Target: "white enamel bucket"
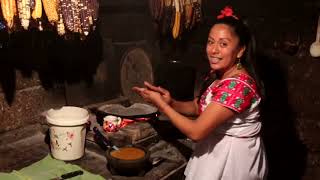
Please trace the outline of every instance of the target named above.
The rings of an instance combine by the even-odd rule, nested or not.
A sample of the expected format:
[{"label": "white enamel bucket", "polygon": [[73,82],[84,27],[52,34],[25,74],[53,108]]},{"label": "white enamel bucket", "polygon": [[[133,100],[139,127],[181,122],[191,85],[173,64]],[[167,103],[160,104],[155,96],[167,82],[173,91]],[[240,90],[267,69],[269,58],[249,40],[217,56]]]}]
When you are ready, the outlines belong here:
[{"label": "white enamel bucket", "polygon": [[84,154],[85,144],[86,128],[86,124],[89,118],[89,114],[87,110],[82,108],[70,106],[64,106],[59,109],[51,109],[47,111],[46,118],[49,125],[50,145],[51,154],[55,159],[64,160],[75,160],[81,158]]}]

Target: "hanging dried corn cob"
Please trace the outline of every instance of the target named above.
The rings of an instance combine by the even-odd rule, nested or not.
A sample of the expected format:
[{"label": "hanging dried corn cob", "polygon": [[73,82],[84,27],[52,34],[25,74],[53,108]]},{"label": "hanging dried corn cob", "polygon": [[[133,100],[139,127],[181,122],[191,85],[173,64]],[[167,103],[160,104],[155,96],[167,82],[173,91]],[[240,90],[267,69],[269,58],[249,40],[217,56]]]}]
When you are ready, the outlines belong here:
[{"label": "hanging dried corn cob", "polygon": [[162,17],[163,15],[163,11],[165,4],[165,0],[149,0],[149,9],[153,20],[157,22],[157,23],[161,21],[160,20],[164,17]]},{"label": "hanging dried corn cob", "polygon": [[31,3],[31,7],[32,13],[31,15],[34,20],[38,21],[39,25],[38,29],[41,31],[43,30],[42,25],[42,23],[40,19],[41,19],[42,15],[42,4],[41,0],[32,0],[30,1],[34,3]]},{"label": "hanging dried corn cob", "polygon": [[185,19],[184,12],[185,0],[179,0],[179,10],[180,14],[179,29],[178,36],[179,36],[183,33],[184,27],[184,23]]},{"label": "hanging dried corn cob", "polygon": [[13,28],[14,22],[14,16],[17,15],[16,5],[16,1],[14,0],[1,0],[1,6],[3,17],[6,22],[8,28],[11,29]]},{"label": "hanging dried corn cob", "polygon": [[21,26],[26,30],[28,29],[30,21],[31,14],[30,10],[31,12],[30,0],[17,0],[18,12],[19,18],[21,22]]},{"label": "hanging dried corn cob", "polygon": [[160,21],[161,17],[161,9],[163,5],[162,6],[163,2],[162,0],[156,0],[155,6],[156,16],[155,20],[158,22]]},{"label": "hanging dried corn cob", "polygon": [[31,15],[34,20],[40,19],[42,16],[42,4],[41,0],[31,0],[30,6],[31,4],[32,15]]},{"label": "hanging dried corn cob", "polygon": [[198,0],[191,0],[193,1],[192,4],[193,10],[191,22],[190,27],[191,30],[194,26],[195,28],[196,22],[196,8],[195,7],[197,3],[195,2]]},{"label": "hanging dried corn cob", "polygon": [[164,17],[162,18],[161,31],[162,34],[165,35],[167,34],[170,29],[171,31],[171,21],[172,17],[175,12],[175,10],[172,6],[173,2],[173,0],[164,0],[164,6],[163,15]]},{"label": "hanging dried corn cob", "polygon": [[63,20],[64,24],[66,28],[67,29],[72,32],[74,31],[74,14],[73,14],[74,12],[72,8],[72,5],[71,0],[60,0],[60,4]]},{"label": "hanging dried corn cob", "polygon": [[165,0],[160,0],[160,2],[159,15],[158,22],[159,22],[164,18],[163,15],[165,4]]},{"label": "hanging dried corn cob", "polygon": [[90,29],[90,24],[91,26],[90,21],[90,11],[88,7],[88,0],[80,0],[79,7],[80,11],[80,15],[81,23],[82,32],[86,37],[89,33]]},{"label": "hanging dried corn cob", "polygon": [[61,2],[59,1],[57,1],[57,11],[59,18],[58,22],[57,23],[57,31],[58,35],[62,36],[63,35],[67,32],[65,32],[65,27],[64,25],[62,12],[61,7]]},{"label": "hanging dried corn cob", "polygon": [[57,1],[59,0],[42,0],[44,10],[49,22],[53,25],[53,24],[57,23],[59,19],[58,20],[57,5],[58,4]]},{"label": "hanging dried corn cob", "polygon": [[97,0],[86,0],[87,2],[88,13],[89,19],[89,24],[90,24],[92,28],[90,29],[95,30],[96,26],[95,22],[98,20],[99,5],[99,1]]},{"label": "hanging dried corn cob", "polygon": [[98,16],[99,4],[98,0],[88,0],[87,3],[88,3],[87,6],[89,8],[89,12],[90,14],[89,19],[90,25],[94,25],[92,27],[93,31],[95,28],[95,24],[94,21],[95,23],[98,19]]},{"label": "hanging dried corn cob", "polygon": [[171,3],[172,9],[172,13],[170,23],[170,30],[172,36],[172,30],[174,26],[175,22],[175,17],[176,11],[175,4],[175,0],[172,0],[172,5]]},{"label": "hanging dried corn cob", "polygon": [[[83,34],[86,36],[89,34],[91,26],[95,24],[93,23],[97,20],[98,16],[98,11],[99,5],[97,0],[59,0],[59,13],[60,19],[58,24],[62,34],[65,27],[68,31]],[[64,27],[62,27],[62,23],[64,23]]]},{"label": "hanging dried corn cob", "polygon": [[86,3],[87,8],[87,12],[89,16],[89,22],[90,26],[94,24],[94,22],[96,19],[94,21],[94,17],[98,15],[94,13],[97,13],[95,9],[95,4],[93,3],[98,3],[92,0],[87,0]]},{"label": "hanging dried corn cob", "polygon": [[185,29],[190,29],[191,25],[193,10],[193,8],[191,0],[186,0],[185,6],[184,7],[184,11],[185,21],[184,23]]},{"label": "hanging dried corn cob", "polygon": [[62,14],[59,14],[60,17],[58,22],[57,25],[57,29],[58,35],[62,36],[63,35],[66,33],[65,28],[63,21]]},{"label": "hanging dried corn cob", "polygon": [[93,22],[97,21],[98,17],[99,4],[98,0],[90,0],[88,1],[90,8],[91,13],[93,20]]},{"label": "hanging dried corn cob", "polygon": [[174,25],[172,31],[172,35],[175,40],[178,37],[180,29],[180,17],[181,19],[180,9],[179,0],[175,0],[174,2],[176,12],[175,13],[175,18]]},{"label": "hanging dried corn cob", "polygon": [[74,31],[72,32],[76,32],[80,33],[82,32],[81,25],[80,12],[79,5],[79,1],[77,0],[71,0],[72,5],[72,9],[74,13],[73,12],[74,16]]},{"label": "hanging dried corn cob", "polygon": [[193,14],[192,18],[191,27],[192,28],[197,24],[201,22],[202,18],[201,4],[201,0],[193,0]]},{"label": "hanging dried corn cob", "polygon": [[91,26],[94,31],[95,27],[95,22],[97,21],[98,17],[98,11],[99,5],[97,0],[81,0],[80,2],[84,3],[83,4],[80,8],[80,14],[82,33],[86,36],[88,35],[91,28]]}]

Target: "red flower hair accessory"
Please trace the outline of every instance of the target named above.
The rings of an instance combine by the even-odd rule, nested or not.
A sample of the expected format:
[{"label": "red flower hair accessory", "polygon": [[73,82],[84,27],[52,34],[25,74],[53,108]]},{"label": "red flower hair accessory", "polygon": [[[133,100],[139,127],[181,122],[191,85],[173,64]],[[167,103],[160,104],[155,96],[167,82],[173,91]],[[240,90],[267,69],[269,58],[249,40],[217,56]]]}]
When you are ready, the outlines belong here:
[{"label": "red flower hair accessory", "polygon": [[238,20],[239,18],[233,14],[233,10],[231,6],[227,6],[222,10],[220,12],[221,14],[217,16],[217,19],[220,19],[226,17],[230,17],[230,16]]}]

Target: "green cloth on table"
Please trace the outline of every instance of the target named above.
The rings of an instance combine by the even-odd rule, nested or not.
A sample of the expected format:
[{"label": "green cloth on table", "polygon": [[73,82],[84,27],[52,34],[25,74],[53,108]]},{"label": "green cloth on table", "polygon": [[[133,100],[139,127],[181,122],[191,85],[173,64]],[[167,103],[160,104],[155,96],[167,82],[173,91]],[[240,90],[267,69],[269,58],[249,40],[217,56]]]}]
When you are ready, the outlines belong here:
[{"label": "green cloth on table", "polygon": [[60,177],[63,174],[71,172],[78,170],[82,170],[84,173],[81,175],[76,176],[72,178],[69,179],[72,180],[104,180],[104,178],[103,177],[99,175],[95,175],[87,171],[76,165],[70,164],[71,163],[66,163],[63,161],[54,159],[49,155],[46,156],[46,157],[39,161],[33,164],[18,171],[15,170],[10,173],[1,173],[0,171],[0,180],[48,180],[56,177]]}]

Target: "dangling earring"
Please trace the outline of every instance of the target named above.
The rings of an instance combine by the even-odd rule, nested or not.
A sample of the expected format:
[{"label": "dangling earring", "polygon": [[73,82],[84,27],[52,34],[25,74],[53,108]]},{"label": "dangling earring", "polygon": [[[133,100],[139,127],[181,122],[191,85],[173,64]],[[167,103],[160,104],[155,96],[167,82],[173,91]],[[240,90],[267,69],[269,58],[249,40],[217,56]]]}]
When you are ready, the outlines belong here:
[{"label": "dangling earring", "polygon": [[238,64],[237,62],[236,66],[238,70],[242,69],[241,59],[240,58],[236,59],[238,60]]}]

